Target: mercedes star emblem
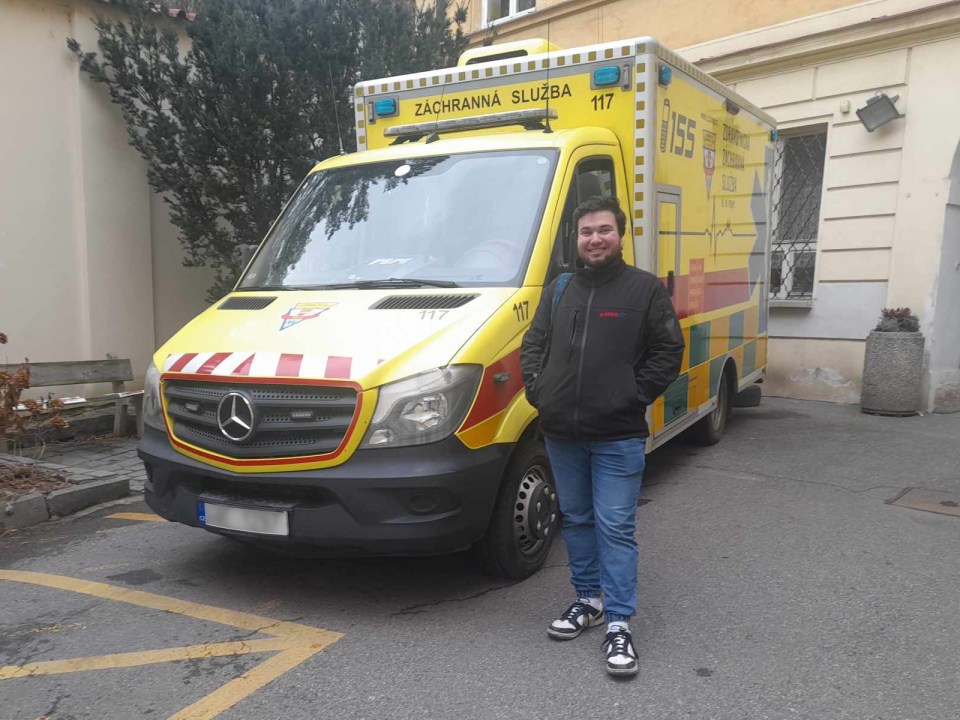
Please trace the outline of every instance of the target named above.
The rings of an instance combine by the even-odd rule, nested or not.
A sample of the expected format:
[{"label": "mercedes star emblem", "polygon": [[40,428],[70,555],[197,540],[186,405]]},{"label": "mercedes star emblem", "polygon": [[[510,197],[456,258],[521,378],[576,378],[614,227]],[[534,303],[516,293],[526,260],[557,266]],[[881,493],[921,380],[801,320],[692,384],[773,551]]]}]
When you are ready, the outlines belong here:
[{"label": "mercedes star emblem", "polygon": [[217,412],[217,419],[220,430],[225,437],[234,442],[242,442],[250,438],[254,431],[256,423],[256,414],[252,400],[244,393],[233,391],[223,396],[218,405]]}]

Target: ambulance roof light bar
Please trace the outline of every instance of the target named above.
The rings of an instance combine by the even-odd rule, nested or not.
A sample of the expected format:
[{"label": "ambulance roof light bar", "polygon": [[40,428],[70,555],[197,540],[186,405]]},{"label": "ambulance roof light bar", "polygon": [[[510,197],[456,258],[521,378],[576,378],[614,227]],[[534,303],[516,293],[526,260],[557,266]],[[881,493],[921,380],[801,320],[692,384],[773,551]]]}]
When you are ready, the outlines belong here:
[{"label": "ambulance roof light bar", "polygon": [[408,140],[413,141],[425,135],[520,125],[527,129],[543,129],[546,120],[555,120],[559,117],[555,108],[549,109],[528,109],[481,115],[390,127],[385,129],[384,136],[397,138],[397,142]]}]

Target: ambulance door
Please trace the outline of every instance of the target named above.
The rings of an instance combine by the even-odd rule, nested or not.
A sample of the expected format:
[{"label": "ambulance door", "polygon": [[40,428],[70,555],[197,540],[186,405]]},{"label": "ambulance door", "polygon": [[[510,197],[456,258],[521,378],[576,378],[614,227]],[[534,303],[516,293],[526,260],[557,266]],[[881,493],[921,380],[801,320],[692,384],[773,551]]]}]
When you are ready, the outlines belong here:
[{"label": "ambulance door", "polygon": [[[682,206],[680,189],[672,186],[659,186],[657,194],[657,226],[656,259],[657,275],[666,286],[676,309],[678,302],[677,275],[680,267]],[[682,375],[655,403],[648,419],[653,421],[652,426],[654,439],[672,429],[687,415],[687,393],[686,376]]]},{"label": "ambulance door", "polygon": [[676,307],[676,277],[680,264],[681,238],[681,197],[679,188],[661,188],[657,192],[657,224],[658,228],[656,250],[657,275],[664,282],[671,297]]},{"label": "ambulance door", "polygon": [[[595,195],[611,195],[615,197],[624,197],[623,178],[616,173],[616,168],[624,166],[610,154],[610,148],[582,148],[575,153],[569,165],[570,169],[565,179],[567,193],[559,221],[546,283],[548,283],[561,273],[575,271],[578,257],[576,228],[573,219],[573,212],[580,203]],[[629,263],[633,258],[627,258],[629,243],[624,243],[625,258]],[[629,213],[626,236],[630,237]]]}]

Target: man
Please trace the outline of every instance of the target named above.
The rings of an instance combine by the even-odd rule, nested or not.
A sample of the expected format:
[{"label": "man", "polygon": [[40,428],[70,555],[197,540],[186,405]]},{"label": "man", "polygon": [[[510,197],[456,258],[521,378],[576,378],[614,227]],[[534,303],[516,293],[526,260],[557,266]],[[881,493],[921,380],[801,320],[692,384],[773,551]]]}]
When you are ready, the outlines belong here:
[{"label": "man", "polygon": [[626,219],[615,198],[597,195],[580,204],[573,213],[581,265],[560,294],[555,281],[545,289],[533,320],[522,342],[521,363],[528,400],[538,409],[564,520],[563,531],[577,600],[547,629],[550,636],[561,641],[577,637],[586,627],[609,621],[604,646],[607,671],[614,675],[635,675],[639,666],[628,623],[636,608],[638,551],[635,535],[635,516],[645,459],[646,408],[677,378],[685,344],[671,300],[657,276],[627,265],[621,256]]}]

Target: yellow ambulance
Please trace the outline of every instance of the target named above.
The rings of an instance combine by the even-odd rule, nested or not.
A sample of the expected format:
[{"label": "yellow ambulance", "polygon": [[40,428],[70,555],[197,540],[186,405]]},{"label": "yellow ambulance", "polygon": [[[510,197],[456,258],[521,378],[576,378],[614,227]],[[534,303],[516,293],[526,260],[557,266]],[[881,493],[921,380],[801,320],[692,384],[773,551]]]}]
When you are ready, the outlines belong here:
[{"label": "yellow ambulance", "polygon": [[311,546],[324,553],[431,554],[475,547],[483,567],[508,577],[524,577],[540,568],[558,529],[558,510],[551,472],[538,433],[536,413],[524,397],[519,361],[519,345],[546,284],[578,262],[571,212],[584,198],[603,193],[617,196],[628,217],[624,259],[657,274],[673,297],[687,344],[680,378],[649,408],[650,450],[690,427],[706,442],[717,442],[736,395],[762,378],[766,361],[769,205],[774,127],[772,118],[649,37],[568,50],[532,40],[469,50],[455,68],[359,83],[354,90],[358,152],[325,160],[310,173],[272,227],[232,293],[197,317],[158,350],[148,373],[140,455],[147,466],[146,501],[162,517],[271,548]]}]

